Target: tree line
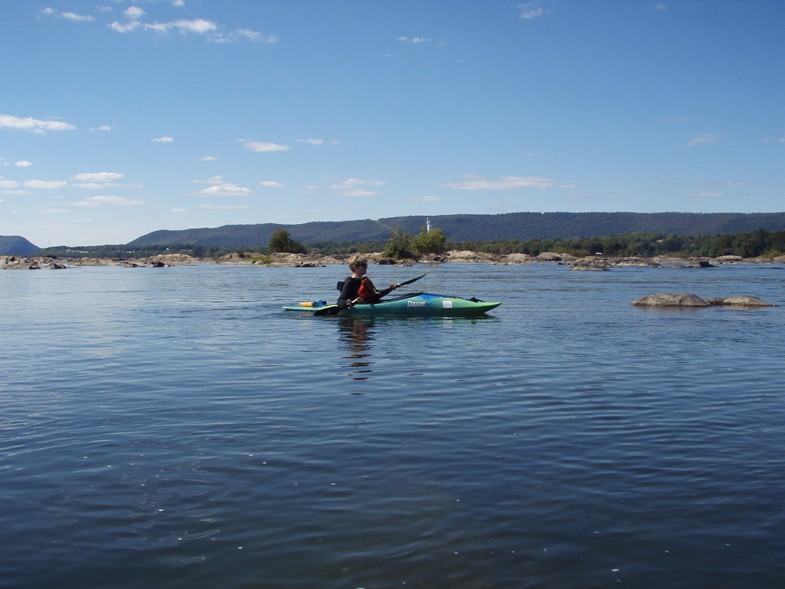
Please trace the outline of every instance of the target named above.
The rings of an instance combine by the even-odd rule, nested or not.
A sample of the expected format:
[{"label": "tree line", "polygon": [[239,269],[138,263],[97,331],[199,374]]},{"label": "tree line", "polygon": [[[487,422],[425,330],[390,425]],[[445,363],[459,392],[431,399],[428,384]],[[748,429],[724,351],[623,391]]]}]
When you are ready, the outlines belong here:
[{"label": "tree line", "polygon": [[[286,228],[275,231],[268,243],[249,249],[261,253],[309,253],[329,255],[346,255],[357,252],[363,253],[382,252],[383,256],[395,259],[415,259],[424,254],[442,254],[450,250],[467,250],[501,255],[520,253],[536,256],[545,251],[575,255],[579,257],[600,254],[613,257],[649,257],[662,256],[711,258],[726,255],[734,255],[744,257],[773,257],[785,254],[785,231],[769,231],[761,229],[751,232],[717,235],[637,234],[587,238],[478,241],[450,242],[442,229],[437,228],[414,235],[399,229],[386,242],[374,241],[325,242],[305,245],[291,238]],[[238,252],[238,248],[227,248],[191,245],[169,246],[148,245],[139,247],[123,245],[72,247],[55,247],[42,249],[40,254],[66,258],[99,257],[118,259],[131,259],[169,253],[181,253],[204,259],[216,258],[231,253]]]}]

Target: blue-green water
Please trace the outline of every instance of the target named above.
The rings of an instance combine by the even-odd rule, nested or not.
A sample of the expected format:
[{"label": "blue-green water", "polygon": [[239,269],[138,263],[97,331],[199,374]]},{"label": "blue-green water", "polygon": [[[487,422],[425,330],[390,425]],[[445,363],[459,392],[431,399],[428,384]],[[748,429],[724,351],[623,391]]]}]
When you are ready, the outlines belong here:
[{"label": "blue-green water", "polygon": [[[0,272],[0,587],[374,588],[677,587],[781,587],[785,585],[785,269],[781,266],[727,266],[701,270],[619,269],[608,272],[572,272],[563,266],[440,266],[414,286],[431,292],[504,301],[488,318],[476,320],[422,319],[356,320],[281,312],[282,304],[329,297],[344,268],[282,269],[206,265],[157,269],[94,268]],[[638,297],[659,292],[691,292],[707,298],[751,294],[781,306],[757,310],[710,308],[688,311],[645,310],[629,304]],[[379,285],[420,275],[422,269],[377,267],[370,270]]]}]

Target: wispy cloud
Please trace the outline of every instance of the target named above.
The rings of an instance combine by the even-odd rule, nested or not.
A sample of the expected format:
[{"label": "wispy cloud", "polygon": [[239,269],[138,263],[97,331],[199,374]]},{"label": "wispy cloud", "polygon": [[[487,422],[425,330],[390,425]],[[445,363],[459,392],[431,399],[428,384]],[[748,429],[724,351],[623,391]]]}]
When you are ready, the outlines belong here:
[{"label": "wispy cloud", "polygon": [[150,141],[160,143],[170,143],[174,141],[174,138],[169,136],[162,136],[160,137],[154,138]]},{"label": "wispy cloud", "polygon": [[249,207],[246,205],[227,205],[205,204],[201,204],[197,207],[201,209],[222,210],[239,210],[246,209]]},{"label": "wispy cloud", "polygon": [[253,141],[249,141],[245,143],[245,147],[250,150],[256,152],[269,152],[288,151],[289,147],[288,146],[275,143],[271,142]]},{"label": "wispy cloud", "polygon": [[200,196],[215,197],[245,197],[252,196],[253,192],[249,188],[225,181],[222,176],[215,176],[203,181],[197,181],[197,183],[209,185],[205,188],[195,193]]},{"label": "wispy cloud", "polygon": [[79,207],[92,208],[98,207],[104,205],[118,206],[122,207],[135,206],[140,206],[144,204],[144,201],[113,195],[96,195],[71,203],[71,206]]},{"label": "wispy cloud", "polygon": [[124,174],[113,172],[90,172],[88,173],[80,173],[75,175],[74,178],[79,181],[96,182],[108,182],[120,180],[124,178]]},{"label": "wispy cloud", "polygon": [[443,186],[460,190],[504,190],[524,188],[546,189],[560,186],[560,183],[553,179],[537,177],[531,177],[505,176],[497,179],[488,179],[476,177],[471,177],[461,182],[448,183]]},{"label": "wispy cloud", "polygon": [[113,188],[119,186],[118,182],[124,179],[124,174],[113,172],[88,172],[76,174],[73,179],[78,182],[73,187],[91,190],[103,190],[107,188]]},{"label": "wispy cloud", "polygon": [[95,20],[94,16],[80,14],[72,12],[62,12],[50,7],[42,9],[42,14],[49,16],[62,18],[74,22],[91,22]]},{"label": "wispy cloud", "polygon": [[283,186],[284,185],[280,183],[275,181],[262,181],[258,183],[260,184],[259,185],[265,188],[282,188]]},{"label": "wispy cloud", "polygon": [[543,6],[542,2],[536,1],[530,1],[518,5],[520,13],[520,18],[523,20],[533,20],[547,15],[550,11]]},{"label": "wispy cloud", "polygon": [[[131,6],[123,12],[124,20],[114,20],[108,25],[110,29],[123,34],[132,33],[137,31],[150,32],[162,35],[173,33],[201,35],[210,41],[218,43],[228,43],[243,40],[256,42],[277,43],[278,39],[275,35],[266,35],[260,32],[247,28],[238,28],[231,31],[224,31],[222,26],[213,20],[201,18],[189,19],[177,19],[164,22],[145,19],[146,13],[140,6]],[[183,6],[184,3],[179,4],[175,6]]]},{"label": "wispy cloud", "polygon": [[60,121],[46,120],[37,119],[32,117],[17,117],[12,115],[0,114],[0,128],[6,128],[22,130],[38,133],[45,133],[51,131],[64,131],[77,129],[74,125]]},{"label": "wispy cloud", "polygon": [[416,196],[408,197],[407,200],[415,202],[430,203],[439,201],[441,198],[437,196],[431,195],[425,195],[421,196]]},{"label": "wispy cloud", "polygon": [[23,183],[23,185],[29,188],[49,190],[56,190],[64,188],[67,186],[67,182],[63,181],[55,181],[33,180],[28,180]]},{"label": "wispy cloud", "polygon": [[379,180],[367,180],[356,178],[348,178],[331,185],[332,190],[341,195],[346,197],[365,198],[375,197],[379,194],[371,188],[384,185],[384,182]]},{"label": "wispy cloud", "polygon": [[427,43],[432,41],[432,39],[427,37],[422,37],[418,36],[412,37],[404,36],[400,36],[396,39],[400,42],[405,43],[409,43],[415,45]]},{"label": "wispy cloud", "polygon": [[33,165],[31,162],[25,160],[22,160],[14,162],[14,166],[22,168],[29,167]]},{"label": "wispy cloud", "polygon": [[688,146],[692,147],[701,145],[705,144],[714,143],[720,142],[722,138],[721,135],[715,134],[701,134],[692,138],[687,144]]},{"label": "wispy cloud", "polygon": [[315,146],[319,146],[324,144],[325,143],[324,139],[318,138],[308,138],[306,139],[298,139],[297,142]]}]

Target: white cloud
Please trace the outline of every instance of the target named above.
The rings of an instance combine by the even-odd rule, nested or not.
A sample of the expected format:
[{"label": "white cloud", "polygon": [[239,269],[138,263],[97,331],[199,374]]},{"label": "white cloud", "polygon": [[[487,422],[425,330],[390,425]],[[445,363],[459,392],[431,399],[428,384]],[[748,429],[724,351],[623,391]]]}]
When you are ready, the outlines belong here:
[{"label": "white cloud", "polygon": [[542,3],[537,1],[531,1],[520,4],[518,7],[520,11],[520,18],[524,20],[533,20],[545,16],[550,12],[542,6]]},{"label": "white cloud", "polygon": [[[202,18],[190,19],[180,19],[164,22],[147,20],[145,11],[140,6],[131,6],[123,12],[124,20],[111,22],[108,27],[115,31],[123,34],[138,31],[144,31],[164,35],[173,32],[201,35],[210,41],[218,43],[228,43],[240,40],[257,41],[269,43],[276,43],[279,39],[273,35],[265,35],[257,31],[246,28],[238,28],[229,33],[223,32],[219,23],[211,20]],[[181,7],[185,6],[185,2],[181,0],[173,0],[174,6]]]},{"label": "white cloud", "polygon": [[245,144],[246,148],[252,151],[259,152],[267,152],[288,151],[289,147],[288,146],[270,142],[250,141]]},{"label": "white cloud", "polygon": [[212,21],[205,19],[194,19],[192,20],[180,19],[167,23],[156,23],[144,25],[145,27],[156,32],[166,33],[171,30],[175,30],[184,33],[206,34],[214,31],[218,29],[218,25]]},{"label": "white cloud", "polygon": [[141,7],[135,6],[131,6],[122,13],[129,19],[133,20],[137,20],[144,16],[145,12]]},{"label": "white cloud", "polygon": [[48,131],[63,131],[77,129],[74,125],[60,121],[42,120],[29,117],[18,117],[4,114],[0,114],[0,127],[30,131],[40,133],[44,133]]},{"label": "white cloud", "polygon": [[430,42],[433,39],[425,37],[416,37],[400,36],[396,39],[400,42],[415,44],[421,44]]},{"label": "white cloud", "polygon": [[364,198],[377,196],[379,193],[369,188],[385,185],[383,181],[375,180],[365,180],[357,178],[349,178],[331,185],[332,189],[343,196]]},{"label": "white cloud", "polygon": [[207,155],[209,156],[201,156],[197,158],[197,160],[202,161],[208,162],[209,161],[217,161],[218,157]]},{"label": "white cloud", "polygon": [[64,181],[50,181],[34,180],[24,181],[24,186],[37,189],[55,190],[63,188],[68,184]]},{"label": "white cloud", "polygon": [[27,167],[29,167],[33,165],[32,163],[26,160],[22,160],[14,162],[14,166],[22,168]]},{"label": "white cloud", "polygon": [[716,143],[721,141],[721,136],[717,134],[702,134],[692,138],[687,145],[691,147],[711,143]]},{"label": "white cloud", "polygon": [[136,206],[143,205],[145,201],[139,200],[135,200],[124,197],[112,195],[97,195],[72,203],[70,206],[94,208],[105,204],[115,206],[120,206],[124,207],[129,206]]},{"label": "white cloud", "polygon": [[322,139],[316,138],[309,138],[307,139],[300,139],[299,138],[298,143],[303,143],[315,146],[319,146],[324,144],[326,142]]},{"label": "white cloud", "polygon": [[0,188],[7,189],[15,188],[19,186],[19,182],[12,180],[8,180],[2,177],[0,177]]},{"label": "white cloud", "polygon": [[202,209],[223,210],[235,210],[248,209],[247,205],[223,205],[205,204],[201,204],[197,207]]},{"label": "white cloud", "polygon": [[101,125],[96,128],[91,128],[90,131],[97,131],[106,132],[113,131],[114,129],[115,128],[109,125]]},{"label": "white cloud", "polygon": [[60,12],[55,9],[50,7],[46,7],[40,12],[47,16],[60,17],[73,22],[92,22],[95,17],[88,15],[83,15],[72,12]]},{"label": "white cloud", "polygon": [[173,138],[169,136],[163,136],[155,138],[154,137],[151,141],[153,142],[162,143],[170,143],[174,141],[174,138]]},{"label": "white cloud", "polygon": [[94,173],[80,173],[73,176],[77,180],[87,182],[110,182],[124,179],[124,175],[120,173],[110,172],[96,172]]},{"label": "white cloud", "polygon": [[188,213],[187,212],[189,211],[187,209],[181,208],[173,208],[169,211],[176,214]]},{"label": "white cloud", "polygon": [[417,196],[409,197],[407,200],[415,202],[419,202],[428,203],[435,202],[441,200],[441,198],[437,196],[431,195],[426,195],[422,196]]},{"label": "white cloud", "polygon": [[203,181],[197,181],[197,183],[208,184],[208,187],[198,191],[196,194],[201,196],[216,197],[245,197],[252,196],[253,192],[249,188],[225,181],[222,176],[215,176]]},{"label": "white cloud", "polygon": [[81,15],[76,13],[70,12],[64,12],[60,14],[64,18],[73,22],[92,22],[94,19],[94,17],[90,15]]},{"label": "white cloud", "polygon": [[263,182],[259,182],[259,185],[266,188],[282,188],[283,184],[273,181],[261,181]]},{"label": "white cloud", "polygon": [[557,181],[549,178],[531,177],[504,176],[498,179],[486,179],[473,177],[464,181],[455,183],[448,183],[444,185],[445,187],[463,190],[502,190],[522,188],[532,188],[543,189],[552,188],[559,185]]}]

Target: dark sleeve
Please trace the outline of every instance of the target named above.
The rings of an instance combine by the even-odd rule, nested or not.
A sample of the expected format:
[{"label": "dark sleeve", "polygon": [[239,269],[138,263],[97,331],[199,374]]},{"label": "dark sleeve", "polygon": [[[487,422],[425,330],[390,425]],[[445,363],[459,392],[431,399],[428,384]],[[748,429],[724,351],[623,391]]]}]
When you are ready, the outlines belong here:
[{"label": "dark sleeve", "polygon": [[348,306],[348,302],[357,298],[357,295],[360,283],[360,279],[349,277],[344,282],[344,283],[338,298],[337,305],[342,308]]}]

